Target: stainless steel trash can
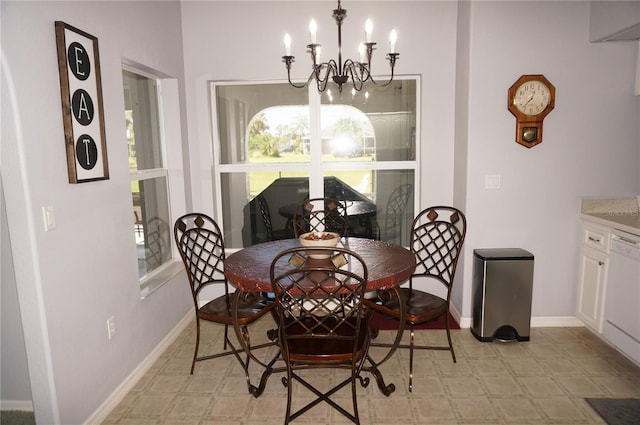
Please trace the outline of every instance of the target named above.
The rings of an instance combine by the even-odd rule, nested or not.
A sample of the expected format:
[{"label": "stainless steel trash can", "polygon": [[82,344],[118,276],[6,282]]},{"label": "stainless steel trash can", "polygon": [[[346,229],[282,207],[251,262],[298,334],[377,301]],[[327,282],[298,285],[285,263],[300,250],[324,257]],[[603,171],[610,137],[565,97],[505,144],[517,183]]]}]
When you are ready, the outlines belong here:
[{"label": "stainless steel trash can", "polygon": [[534,256],[529,252],[519,248],[500,248],[496,249],[474,249],[472,292],[472,323],[471,332],[479,341],[528,341],[530,337],[531,304],[533,280]]}]

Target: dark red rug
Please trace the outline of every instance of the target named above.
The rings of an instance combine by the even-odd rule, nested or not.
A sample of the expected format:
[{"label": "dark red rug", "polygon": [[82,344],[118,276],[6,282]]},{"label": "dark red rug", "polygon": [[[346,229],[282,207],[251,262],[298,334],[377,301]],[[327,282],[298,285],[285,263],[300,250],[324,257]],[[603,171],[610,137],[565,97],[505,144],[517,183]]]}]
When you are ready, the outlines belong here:
[{"label": "dark red rug", "polygon": [[[398,324],[397,320],[385,316],[376,312],[373,317],[370,323],[370,327],[380,330],[398,330]],[[433,329],[431,330],[445,329],[445,316],[441,316],[440,318],[414,327],[414,329],[418,330]],[[449,313],[450,329],[460,329],[458,322]],[[409,327],[405,325],[405,329],[409,330]]]}]

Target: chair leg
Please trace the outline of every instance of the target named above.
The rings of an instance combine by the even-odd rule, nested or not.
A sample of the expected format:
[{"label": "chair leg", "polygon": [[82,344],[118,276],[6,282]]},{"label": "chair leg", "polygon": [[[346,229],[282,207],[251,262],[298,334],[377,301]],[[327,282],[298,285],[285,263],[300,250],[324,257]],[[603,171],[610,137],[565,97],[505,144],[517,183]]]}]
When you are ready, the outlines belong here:
[{"label": "chair leg", "polygon": [[356,425],[360,424],[357,404],[356,383],[355,374],[355,370],[353,370],[352,373],[352,378],[351,382],[353,410],[354,422]]},{"label": "chair leg", "polygon": [[228,325],[225,325],[224,330],[224,336],[223,349],[226,350],[227,350],[228,332]]},{"label": "chair leg", "polygon": [[194,370],[198,352],[199,347],[200,333],[200,322],[198,317],[196,315],[196,337],[194,353],[191,367],[190,374],[193,375]]},{"label": "chair leg", "polygon": [[409,392],[412,392],[413,380],[413,370],[414,348],[414,340],[415,334],[414,325],[410,323],[410,333],[409,356],[410,356],[409,363],[409,368],[410,366],[409,375]]},{"label": "chair leg", "polygon": [[453,346],[450,332],[449,319],[449,315],[447,312],[446,321],[446,330],[449,347],[452,357],[454,363],[457,363],[456,358]]},{"label": "chair leg", "polygon": [[[287,403],[285,419],[285,425],[289,424],[290,420],[291,413],[292,395],[293,379],[292,372],[290,367],[288,367],[287,374],[286,382],[287,390]],[[284,377],[283,382],[284,384]]]}]

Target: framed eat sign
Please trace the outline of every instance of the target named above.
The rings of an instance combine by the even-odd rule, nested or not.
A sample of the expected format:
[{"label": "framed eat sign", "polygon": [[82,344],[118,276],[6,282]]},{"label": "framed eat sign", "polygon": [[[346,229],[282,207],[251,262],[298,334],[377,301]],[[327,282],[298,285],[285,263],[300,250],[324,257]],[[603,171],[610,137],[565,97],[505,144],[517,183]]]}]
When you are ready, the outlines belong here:
[{"label": "framed eat sign", "polygon": [[109,179],[103,107],[100,67],[97,38],[90,35],[61,21],[56,21],[55,26],[63,121],[69,183],[80,183],[99,180]]}]

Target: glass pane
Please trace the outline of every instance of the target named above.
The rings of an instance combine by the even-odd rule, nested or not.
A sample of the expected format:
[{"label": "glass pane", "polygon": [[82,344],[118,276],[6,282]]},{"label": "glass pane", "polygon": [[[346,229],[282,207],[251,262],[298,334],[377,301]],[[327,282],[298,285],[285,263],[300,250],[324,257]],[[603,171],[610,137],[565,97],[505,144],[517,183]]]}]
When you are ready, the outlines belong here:
[{"label": "glass pane", "polygon": [[324,103],[321,107],[322,147],[323,162],[349,161],[370,162],[375,159],[375,136],[373,127],[367,115],[355,107],[349,105],[335,104],[325,105]]},{"label": "glass pane", "polygon": [[129,151],[129,165],[131,171],[163,168],[161,137],[157,88],[157,81],[128,71],[123,70],[123,76],[127,140]]},{"label": "glass pane", "polygon": [[171,259],[171,244],[172,240],[167,191],[167,181],[165,177],[160,177],[136,182],[132,185],[133,205],[135,222],[134,229],[136,240],[139,275],[140,279]]},{"label": "glass pane", "polygon": [[[323,157],[324,161],[339,160],[346,157],[352,160],[383,161],[400,161],[415,160],[415,144],[417,91],[416,80],[394,80],[390,85],[383,87],[368,85],[361,92],[355,92],[352,85],[345,85],[341,94],[336,90],[325,92],[322,96],[322,112],[323,143],[342,148],[342,152],[338,149],[335,158]],[[335,113],[341,111],[362,111],[361,115],[353,113]],[[330,104],[334,108],[327,108]]]},{"label": "glass pane", "polygon": [[[271,162],[308,162],[310,158],[306,157],[302,140],[308,140],[309,123],[308,100],[307,91],[293,88],[288,84],[248,84],[246,85],[217,85],[215,90],[218,127],[220,164],[229,164]],[[275,106],[279,106],[278,110],[270,110]]]},{"label": "glass pane", "polygon": [[239,248],[271,240],[294,237],[291,231],[290,216],[287,209],[291,204],[302,203],[309,193],[308,178],[308,172],[247,172],[221,173],[221,199],[225,199],[223,207],[223,230],[226,248]]},{"label": "glass pane", "polygon": [[308,106],[282,106],[267,108],[253,117],[249,125],[249,154],[248,158],[250,163],[275,163],[310,162],[310,131],[309,110]]},{"label": "glass pane", "polygon": [[349,236],[379,239],[407,246],[410,228],[414,213],[414,203],[413,194],[415,183],[413,170],[384,170],[372,171],[360,170],[344,171],[328,171],[324,178],[325,196],[332,197],[345,201],[349,218]]},{"label": "glass pane", "polygon": [[[301,203],[309,194],[308,175],[319,176],[323,171],[322,163],[341,170],[325,171],[324,194],[349,201],[354,211],[357,202],[367,210],[366,220],[356,219],[349,229],[353,236],[383,238],[405,244],[414,211],[412,193],[408,196],[405,189],[414,187],[414,171],[400,169],[377,171],[369,169],[377,161],[415,161],[415,131],[417,100],[417,80],[395,80],[385,88],[368,86],[366,91],[352,93],[349,86],[340,94],[322,93],[292,88],[289,84],[214,84],[214,96],[218,134],[215,150],[222,165],[235,164],[234,173],[221,168],[220,172],[223,229],[227,247],[238,248],[265,241],[292,236],[288,226],[287,207]],[[395,189],[403,193],[400,211],[388,211],[387,204],[395,205],[399,202],[389,202]],[[310,140],[322,140],[319,158],[311,158]],[[311,135],[310,128],[318,128],[321,134]],[[315,116],[319,118],[319,123],[312,122]],[[299,172],[282,172],[293,169]],[[314,195],[320,188],[313,188]]]},{"label": "glass pane", "polygon": [[379,239],[408,247],[410,230],[415,212],[414,208],[415,174],[413,170],[378,170],[372,175],[373,199],[377,206],[377,216],[376,216]]}]

